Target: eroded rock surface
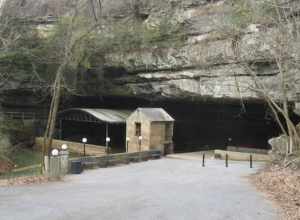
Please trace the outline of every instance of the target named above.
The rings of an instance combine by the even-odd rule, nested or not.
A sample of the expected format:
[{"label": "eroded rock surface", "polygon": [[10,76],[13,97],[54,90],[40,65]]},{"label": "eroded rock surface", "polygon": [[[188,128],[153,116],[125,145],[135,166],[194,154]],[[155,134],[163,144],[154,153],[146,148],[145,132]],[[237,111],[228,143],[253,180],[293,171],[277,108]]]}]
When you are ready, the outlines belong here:
[{"label": "eroded rock surface", "polygon": [[[91,84],[98,88],[103,81],[103,74],[110,83],[105,91],[106,95],[121,95],[125,93],[130,96],[164,98],[200,97],[244,99],[261,99],[255,89],[253,73],[258,75],[257,80],[264,84],[269,93],[276,99],[281,98],[280,78],[278,68],[270,51],[272,44],[272,37],[276,36],[276,31],[271,27],[267,29],[255,24],[251,25],[245,29],[244,34],[238,39],[234,39],[231,34],[225,31],[229,5],[223,0],[184,0],[105,0],[101,1],[93,0],[86,2],[82,10],[88,16],[100,16],[110,22],[117,22],[135,19],[149,27],[155,27],[166,18],[174,23],[182,26],[186,39],[181,45],[161,48],[157,47],[147,48],[142,48],[135,50],[108,54],[103,62],[99,57],[99,63],[95,64],[101,66],[101,71],[93,73],[95,77],[84,81],[83,86],[87,87]],[[72,5],[70,0],[10,0],[1,6],[11,9],[11,13],[27,17],[54,17],[66,14]],[[288,95],[290,100],[294,99],[296,94],[300,89],[300,78],[299,69],[295,68],[288,72],[289,90]],[[99,89],[87,90],[87,95],[98,95]],[[122,74],[110,74],[112,70],[122,70]],[[244,66],[245,62],[251,66],[251,71]],[[299,44],[295,43],[295,51],[298,51]],[[19,82],[12,85],[23,84]],[[102,8],[102,14],[98,9]],[[13,89],[18,89],[16,85]]]}]

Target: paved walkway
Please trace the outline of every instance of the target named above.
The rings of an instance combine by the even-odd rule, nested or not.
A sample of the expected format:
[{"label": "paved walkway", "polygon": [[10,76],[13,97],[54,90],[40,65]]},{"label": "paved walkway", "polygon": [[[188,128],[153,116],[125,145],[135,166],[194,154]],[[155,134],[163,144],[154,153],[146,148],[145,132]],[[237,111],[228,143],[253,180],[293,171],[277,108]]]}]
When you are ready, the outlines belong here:
[{"label": "paved walkway", "polygon": [[67,176],[64,182],[49,183],[41,185],[0,188],[0,219],[7,220],[81,220],[85,219],[92,220],[195,220],[203,219],[208,220],[277,220],[276,211],[270,202],[263,197],[248,181],[246,176],[256,171],[248,167],[248,163],[234,162],[229,164],[230,168],[224,168],[224,161],[211,160],[207,161],[206,167],[202,169],[200,161],[196,160],[166,159],[157,160],[117,167],[87,171],[80,175]]}]

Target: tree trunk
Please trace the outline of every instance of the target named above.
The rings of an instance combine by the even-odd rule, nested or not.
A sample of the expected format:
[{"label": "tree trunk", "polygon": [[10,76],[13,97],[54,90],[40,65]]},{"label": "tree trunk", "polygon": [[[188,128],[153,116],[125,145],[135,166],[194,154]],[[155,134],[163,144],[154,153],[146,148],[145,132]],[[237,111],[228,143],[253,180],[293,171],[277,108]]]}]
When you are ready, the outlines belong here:
[{"label": "tree trunk", "polygon": [[51,152],[52,146],[52,142],[55,129],[56,121],[56,119],[59,107],[61,94],[61,87],[63,75],[64,70],[67,65],[68,61],[67,62],[68,58],[66,57],[63,62],[58,68],[53,88],[53,93],[50,107],[49,112],[48,120],[45,133],[44,135],[43,156],[42,161],[43,161],[42,165],[45,166],[44,161],[44,156],[48,155],[49,157]]}]

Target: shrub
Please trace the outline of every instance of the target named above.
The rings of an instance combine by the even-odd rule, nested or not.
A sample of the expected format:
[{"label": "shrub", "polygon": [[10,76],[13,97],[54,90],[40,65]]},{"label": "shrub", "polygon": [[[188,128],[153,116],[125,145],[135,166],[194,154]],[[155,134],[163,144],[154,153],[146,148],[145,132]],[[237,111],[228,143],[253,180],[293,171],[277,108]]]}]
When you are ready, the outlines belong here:
[{"label": "shrub", "polygon": [[33,126],[32,123],[25,123],[20,120],[18,120],[2,119],[4,118],[0,119],[0,157],[8,159],[9,157],[10,159],[11,154],[14,150],[14,146],[23,142],[25,146],[29,145],[33,142],[34,132]]},{"label": "shrub", "polygon": [[0,130],[0,161],[3,160],[7,160],[9,158],[12,151],[12,148],[9,137],[7,134],[3,133]]},{"label": "shrub", "polygon": [[225,19],[225,26],[228,30],[228,32],[233,31],[236,33],[241,31],[245,28],[252,24],[265,24],[276,23],[278,16],[277,12],[278,7],[273,0],[258,1],[246,0],[230,0],[227,2],[229,6],[229,12]]},{"label": "shrub", "polygon": [[98,51],[102,51],[103,54],[113,52],[136,50],[142,49],[153,48],[177,47],[183,44],[186,38],[182,26],[179,24],[173,23],[168,20],[164,19],[161,22],[153,27],[148,27],[143,23],[137,22],[133,22],[130,24],[119,23],[112,26],[105,33],[101,33],[97,36],[96,47],[95,47]]}]

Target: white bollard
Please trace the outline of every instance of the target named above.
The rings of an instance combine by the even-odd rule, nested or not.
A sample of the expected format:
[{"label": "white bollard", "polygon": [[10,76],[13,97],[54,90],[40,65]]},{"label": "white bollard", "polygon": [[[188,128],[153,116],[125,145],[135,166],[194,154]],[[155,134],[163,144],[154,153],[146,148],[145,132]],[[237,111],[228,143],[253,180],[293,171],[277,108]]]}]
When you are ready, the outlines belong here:
[{"label": "white bollard", "polygon": [[68,168],[69,164],[68,162],[69,158],[69,153],[66,146],[66,149],[65,146],[62,146],[62,150],[60,152],[60,157],[61,173],[62,175],[66,175],[68,173],[69,167]]},{"label": "white bollard", "polygon": [[55,179],[59,179],[61,176],[61,162],[59,152],[57,149],[53,149],[51,152],[49,167],[49,177]]}]

